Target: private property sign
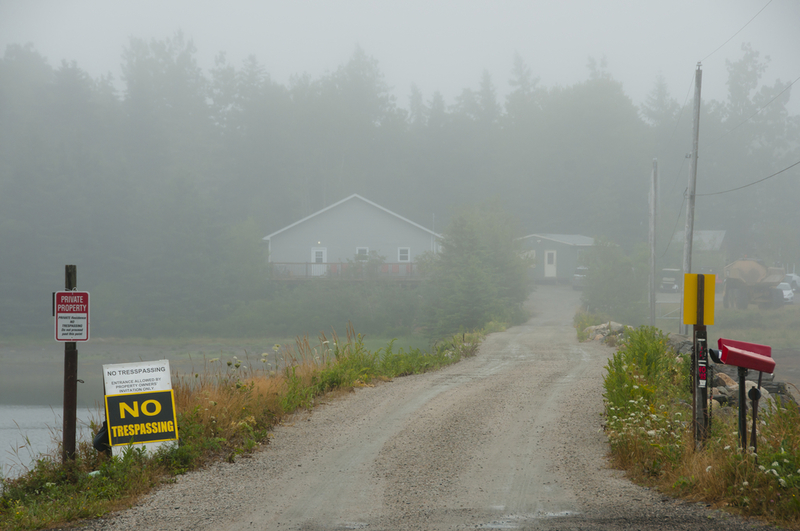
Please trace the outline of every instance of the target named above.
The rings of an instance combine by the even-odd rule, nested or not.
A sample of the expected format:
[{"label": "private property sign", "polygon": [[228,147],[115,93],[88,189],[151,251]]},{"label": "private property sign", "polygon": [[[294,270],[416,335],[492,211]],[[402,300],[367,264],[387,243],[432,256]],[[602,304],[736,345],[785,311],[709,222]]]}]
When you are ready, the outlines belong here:
[{"label": "private property sign", "polygon": [[55,333],[55,341],[69,342],[88,341],[89,337],[89,292],[61,291],[54,293]]}]

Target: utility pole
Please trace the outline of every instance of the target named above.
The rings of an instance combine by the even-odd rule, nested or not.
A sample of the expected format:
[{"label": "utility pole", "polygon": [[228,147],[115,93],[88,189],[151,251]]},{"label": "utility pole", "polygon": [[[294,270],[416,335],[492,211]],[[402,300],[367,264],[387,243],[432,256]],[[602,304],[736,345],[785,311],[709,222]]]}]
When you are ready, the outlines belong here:
[{"label": "utility pole", "polygon": [[[702,73],[701,65],[698,61],[696,70],[693,121],[693,136],[690,169],[689,182],[687,190],[688,200],[684,241],[684,250],[683,271],[685,275],[691,273],[691,265],[695,199],[698,157],[699,129]],[[688,325],[683,325],[683,333],[688,335]],[[683,299],[681,302],[681,310],[683,307]],[[685,295],[682,290],[682,300]]]},{"label": "utility pole", "polygon": [[649,233],[650,255],[650,288],[649,292],[650,314],[650,326],[655,327],[656,321],[656,221],[657,189],[657,178],[658,174],[657,165],[657,159],[653,159],[653,166],[651,178],[650,205],[650,218]]}]

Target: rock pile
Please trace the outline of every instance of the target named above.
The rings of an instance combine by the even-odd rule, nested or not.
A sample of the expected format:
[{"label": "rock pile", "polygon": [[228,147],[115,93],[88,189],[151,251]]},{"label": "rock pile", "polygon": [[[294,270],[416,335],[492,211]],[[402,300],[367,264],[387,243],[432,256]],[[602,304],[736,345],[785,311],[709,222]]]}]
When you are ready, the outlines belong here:
[{"label": "rock pile", "polygon": [[633,328],[613,321],[609,321],[609,322],[585,328],[583,332],[589,340],[595,340],[607,342],[612,342],[609,340],[613,339],[615,343],[618,343],[626,329],[631,329]]}]

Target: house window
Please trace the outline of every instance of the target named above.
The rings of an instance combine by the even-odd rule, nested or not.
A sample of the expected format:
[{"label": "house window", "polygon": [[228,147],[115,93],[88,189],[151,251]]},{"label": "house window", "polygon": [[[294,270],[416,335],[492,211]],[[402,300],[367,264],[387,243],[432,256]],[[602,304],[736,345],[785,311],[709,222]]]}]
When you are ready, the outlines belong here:
[{"label": "house window", "polygon": [[356,256],[357,260],[368,260],[369,254],[369,248],[367,247],[357,247],[356,250]]},{"label": "house window", "polygon": [[398,249],[398,262],[409,262],[410,260],[410,248],[406,247],[401,247],[399,248]]}]

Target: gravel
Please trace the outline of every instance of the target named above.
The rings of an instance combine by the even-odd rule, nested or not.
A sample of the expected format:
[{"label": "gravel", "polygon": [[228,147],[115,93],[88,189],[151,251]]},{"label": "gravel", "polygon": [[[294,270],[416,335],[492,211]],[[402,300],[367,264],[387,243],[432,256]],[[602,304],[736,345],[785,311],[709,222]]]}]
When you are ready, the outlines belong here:
[{"label": "gravel", "polygon": [[276,429],[269,445],[250,456],[242,456],[234,463],[218,462],[201,471],[187,474],[142,499],[138,506],[82,525],[94,530],[232,530],[255,529],[316,530],[370,529],[375,530],[502,529],[715,530],[771,529],[755,521],[738,518],[702,505],[677,501],[631,483],[607,464],[608,445],[602,431],[602,373],[612,349],[599,343],[578,343],[571,322],[581,294],[560,286],[539,286],[529,302],[536,315],[528,323],[488,337],[476,356],[434,373],[399,378],[387,383],[360,389],[296,416]]}]

